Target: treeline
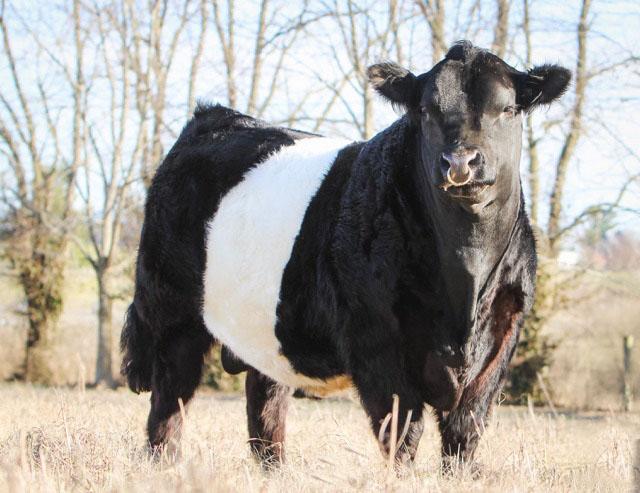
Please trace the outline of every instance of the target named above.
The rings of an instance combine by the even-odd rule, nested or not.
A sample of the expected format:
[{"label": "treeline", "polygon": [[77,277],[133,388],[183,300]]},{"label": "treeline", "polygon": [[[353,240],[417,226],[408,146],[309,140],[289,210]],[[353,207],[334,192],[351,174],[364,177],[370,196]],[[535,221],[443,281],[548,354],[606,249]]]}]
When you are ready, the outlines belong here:
[{"label": "treeline", "polygon": [[[592,217],[630,209],[627,196],[637,190],[639,157],[626,141],[620,110],[639,106],[637,45],[624,38],[625,29],[612,29],[607,12],[613,4],[592,5],[592,0],[573,1],[566,8],[530,0],[460,1],[424,0],[247,1],[229,0],[69,0],[44,4],[2,0],[0,8],[2,83],[0,87],[0,216],[2,223],[2,253],[23,293],[28,323],[24,363],[15,376],[29,382],[47,382],[50,378],[48,350],[61,312],[69,247],[78,250],[94,272],[97,285],[97,360],[94,382],[115,385],[116,369],[112,367],[112,341],[121,321],[113,322],[113,301],[126,296],[119,279],[130,278],[145,192],[156,169],[199,99],[220,102],[274,122],[315,132],[367,139],[396,116],[376,100],[366,78],[367,65],[390,58],[420,73],[439,61],[451,43],[464,37],[489,48],[520,69],[551,58],[574,68],[574,79],[566,105],[541,118],[542,123],[527,115],[525,129],[528,204],[544,258],[539,275],[539,298],[524,334],[511,388],[515,396],[535,392],[536,376],[547,362],[552,346],[539,334],[562,291],[549,267],[565,242]],[[587,203],[573,200],[581,189],[573,170],[589,150],[589,138],[603,142],[619,162],[629,163],[608,182],[614,187]],[[621,25],[639,17],[632,4],[614,3]],[[626,87],[600,92],[622,76],[636,84],[631,97]]]}]

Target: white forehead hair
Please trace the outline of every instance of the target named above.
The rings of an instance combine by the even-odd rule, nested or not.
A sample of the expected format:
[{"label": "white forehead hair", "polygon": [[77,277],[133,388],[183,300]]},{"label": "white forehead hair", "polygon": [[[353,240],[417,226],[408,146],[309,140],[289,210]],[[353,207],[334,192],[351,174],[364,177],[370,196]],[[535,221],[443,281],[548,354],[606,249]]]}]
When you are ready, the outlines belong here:
[{"label": "white forehead hair", "polygon": [[437,102],[443,112],[449,112],[455,110],[464,110],[463,106],[466,102],[466,96],[462,90],[462,74],[464,66],[461,62],[455,61],[447,61],[436,76],[435,81],[435,85],[437,92]]}]

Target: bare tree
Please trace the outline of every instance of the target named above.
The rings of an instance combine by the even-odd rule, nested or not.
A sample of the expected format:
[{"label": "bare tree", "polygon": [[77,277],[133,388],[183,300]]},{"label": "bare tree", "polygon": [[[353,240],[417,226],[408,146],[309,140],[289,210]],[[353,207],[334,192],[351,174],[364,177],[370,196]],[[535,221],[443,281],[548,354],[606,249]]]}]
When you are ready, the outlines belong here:
[{"label": "bare tree", "polygon": [[[28,57],[18,57],[13,48],[15,22],[12,27],[7,23],[6,14],[9,9],[13,11],[12,19],[19,19],[12,6],[7,6],[3,0],[0,9],[0,24],[4,62],[8,65],[11,87],[5,86],[0,94],[0,151],[7,160],[9,173],[3,177],[2,201],[8,211],[4,220],[11,233],[4,253],[18,274],[18,279],[25,296],[28,327],[24,365],[18,375],[29,381],[48,381],[51,377],[47,354],[53,341],[56,322],[62,308],[65,255],[71,224],[75,177],[82,160],[81,114],[86,86],[80,68],[83,62],[83,34],[78,13],[78,0],[72,3],[71,17],[73,26],[75,66],[70,66],[58,57],[55,48],[39,37],[39,33],[26,27],[27,37],[37,48],[36,54],[30,52]],[[54,98],[52,89],[45,84],[43,74],[38,72],[35,82],[24,76],[34,65],[32,56],[52,62],[72,99],[72,132],[70,145],[66,146],[57,128],[63,116],[62,110],[54,111],[51,105]],[[63,146],[71,149],[70,155],[64,155]]]},{"label": "bare tree", "polygon": [[[131,45],[131,69],[134,75],[136,87],[136,106],[141,119],[144,123],[142,130],[145,134],[140,164],[145,185],[149,186],[155,169],[164,155],[164,142],[167,132],[173,137],[167,118],[167,85],[186,27],[196,14],[208,15],[208,10],[201,4],[206,0],[185,0],[175,3],[168,0],[155,0],[145,3],[136,2],[132,0],[121,0],[131,27],[133,39]],[[191,76],[194,84],[201,63],[197,55],[191,65]],[[199,24],[201,30],[206,29],[206,22]],[[202,44],[207,33],[201,33]]]},{"label": "bare tree", "polygon": [[[108,96],[107,119],[101,117],[98,121],[88,113],[83,115],[86,127],[87,158],[82,169],[84,181],[78,185],[79,194],[84,204],[84,217],[90,244],[86,248],[82,240],[76,244],[95,271],[98,291],[97,357],[95,383],[114,386],[111,358],[112,352],[112,303],[117,294],[114,289],[114,265],[123,214],[126,210],[128,193],[136,163],[141,154],[143,139],[141,128],[130,116],[132,86],[131,82],[130,25],[125,19],[126,13],[125,4],[115,2],[108,6],[95,5],[92,13],[93,27],[99,35],[97,63],[101,70]],[[137,135],[130,156],[126,156],[128,135]],[[97,110],[101,104],[93,100],[93,107]],[[104,98],[103,94],[96,94],[95,98]],[[100,179],[94,181],[96,174]]]},{"label": "bare tree", "polygon": [[577,39],[578,47],[576,63],[576,71],[574,87],[574,99],[568,131],[565,136],[563,145],[555,167],[556,171],[550,198],[550,208],[547,229],[547,233],[551,254],[557,254],[561,237],[561,224],[566,174],[582,131],[583,110],[585,101],[588,80],[587,75],[587,42],[589,26],[588,19],[591,0],[583,0],[577,30]]},{"label": "bare tree", "polygon": [[[553,257],[557,255],[564,237],[581,225],[592,215],[610,211],[619,208],[631,185],[637,182],[638,174],[630,173],[628,178],[621,186],[612,200],[596,204],[591,204],[571,218],[564,217],[564,197],[567,186],[566,177],[569,169],[574,160],[579,142],[584,133],[586,115],[585,112],[588,84],[596,78],[614,70],[638,61],[637,57],[632,56],[617,58],[589,71],[587,59],[587,47],[590,29],[589,19],[591,0],[583,0],[576,29],[577,41],[576,67],[573,88],[573,100],[568,115],[567,129],[563,133],[561,139],[562,144],[555,165],[551,191],[548,202],[549,212],[545,230],[539,229],[539,233],[548,244],[547,254]],[[532,221],[535,225],[539,224],[540,195],[540,167],[538,151],[542,138],[535,135],[534,121],[531,115],[526,116],[526,131],[529,166],[530,204]],[[532,61],[533,45],[531,40],[530,13],[530,4],[528,0],[523,0],[524,11],[523,26],[525,36],[526,62],[529,67]],[[620,146],[640,162],[640,157],[623,142],[617,141]],[[605,126],[608,134],[616,139]],[[557,122],[552,122],[554,127],[558,128]]]},{"label": "bare tree", "polygon": [[[237,31],[236,4],[234,0],[226,0],[226,8],[223,8],[223,0],[212,0],[214,25],[222,56],[227,96],[227,105],[240,110],[243,105],[246,112],[257,117],[264,117],[277,92],[283,90],[282,79],[288,57],[304,30],[330,14],[322,10],[317,13],[310,12],[308,0],[303,1],[290,17],[284,16],[277,6],[270,0],[260,0],[255,26],[239,39]],[[305,91],[297,97],[293,110],[282,119],[289,123],[295,122],[303,101],[308,97],[310,91]],[[238,63],[245,59],[251,59],[250,65],[243,67]],[[239,77],[238,71],[250,74],[248,78]],[[249,55],[244,46],[252,46],[253,50]],[[241,99],[246,99],[246,104],[242,104]]]},{"label": "bare tree", "polygon": [[402,5],[398,3],[398,0],[389,0],[389,27],[393,40],[393,44],[395,48],[395,60],[399,65],[404,66],[405,61],[404,59],[403,48],[401,39],[402,37],[401,29],[402,25],[402,21],[400,18]]},{"label": "bare tree", "polygon": [[[512,375],[511,384],[518,394],[523,391],[533,394],[535,398],[538,393],[536,375],[548,363],[553,347],[542,331],[551,317],[565,308],[566,302],[576,285],[583,277],[584,272],[580,269],[568,275],[559,273],[556,261],[562,242],[568,233],[574,231],[585,222],[602,217],[609,217],[620,208],[623,198],[631,187],[640,177],[640,173],[631,173],[611,200],[589,206],[571,218],[565,217],[564,195],[567,187],[566,176],[570,166],[574,163],[579,141],[584,133],[588,82],[595,77],[633,61],[633,57],[617,59],[589,72],[587,68],[587,46],[590,28],[589,17],[591,0],[583,0],[576,29],[577,43],[575,82],[573,88],[573,99],[568,113],[566,130],[560,131],[562,127],[555,122],[545,128],[545,132],[539,130],[537,135],[532,115],[526,115],[526,136],[529,165],[529,202],[532,221],[536,230],[540,254],[537,276],[536,298],[531,312],[524,326]],[[540,208],[541,204],[539,147],[544,144],[543,137],[551,128],[561,135],[561,144],[556,161],[551,193],[548,198],[549,214],[546,225],[540,223]],[[523,0],[523,26],[527,66],[531,67],[533,50],[531,21],[531,1]]]},{"label": "bare tree", "polygon": [[424,18],[429,26],[431,34],[432,62],[434,64],[441,60],[447,48],[447,44],[445,39],[445,4],[444,0],[414,0]]},{"label": "bare tree", "polygon": [[[375,4],[359,3],[353,0],[347,0],[345,10],[341,9],[341,3],[336,0],[333,6],[333,18],[338,29],[342,45],[338,46],[330,45],[334,64],[338,68],[339,80],[328,80],[319,74],[315,74],[333,94],[330,104],[326,106],[322,119],[332,109],[335,102],[340,101],[350,123],[356,126],[361,137],[365,139],[371,138],[374,133],[374,93],[369,83],[366,72],[368,66],[385,58],[395,48],[396,53],[402,54],[402,48],[394,45],[400,42],[399,32],[403,21],[397,2],[389,2],[385,12],[374,11]],[[348,94],[353,94],[360,100],[360,104],[355,104]],[[344,88],[349,90],[345,95]]]},{"label": "bare tree", "polygon": [[[159,1],[149,4],[149,10],[139,10],[132,0],[113,0],[107,4],[95,2],[87,11],[93,22],[93,29],[97,34],[97,60],[93,63],[100,69],[101,91],[91,95],[91,111],[82,116],[86,123],[86,160],[82,169],[82,181],[77,185],[84,207],[83,215],[89,242],[77,241],[77,245],[94,270],[98,289],[98,338],[95,383],[110,386],[115,385],[112,366],[113,341],[112,326],[113,301],[122,295],[116,281],[122,276],[119,263],[122,259],[119,242],[125,217],[138,202],[134,198],[137,171],[141,172],[144,184],[149,185],[151,173],[162,157],[164,134],[170,132],[167,122],[168,97],[167,88],[171,66],[176,57],[178,40],[190,22],[197,30],[197,39],[188,74],[186,100],[179,105],[178,115],[184,115],[184,107],[190,112],[195,105],[196,80],[203,56],[209,12],[207,0],[194,1],[186,0],[179,6],[176,24],[170,29],[165,27],[169,4]],[[146,32],[148,44],[142,39]],[[125,260],[131,261],[130,256],[125,255]],[[103,103],[108,94],[108,104]]]},{"label": "bare tree", "polygon": [[213,6],[214,18],[216,30],[221,46],[226,73],[227,96],[229,106],[233,108],[237,108],[237,92],[235,70],[236,62],[235,39],[235,4],[234,0],[227,0],[226,19],[227,21],[226,26],[223,24],[220,9],[220,0],[212,0]]},{"label": "bare tree", "polygon": [[[549,234],[552,230],[549,223],[545,231],[539,225],[540,191],[540,170],[538,150],[539,140],[535,135],[533,116],[529,114],[525,117],[527,150],[529,162],[529,200],[531,219],[537,234],[539,259],[536,277],[536,295],[532,309],[523,327],[522,335],[517,348],[517,355],[512,364],[509,386],[509,392],[514,400],[521,399],[523,395],[531,395],[535,401],[542,398],[538,375],[549,362],[554,347],[543,333],[543,329],[551,316],[559,310],[563,294],[567,292],[568,283],[576,281],[574,276],[558,276],[556,263],[548,257],[557,254],[557,249],[549,250]],[[586,62],[586,22],[590,0],[585,0],[578,25],[578,65],[582,70]],[[531,68],[533,47],[532,42],[530,0],[523,0],[523,26],[527,68]],[[580,120],[575,118],[577,105],[577,115],[581,116],[585,87],[583,83],[574,87],[576,91],[569,132],[564,138],[565,148],[569,139],[574,139],[580,125]],[[564,149],[560,155],[556,168],[561,167],[564,174],[571,158]],[[557,172],[554,189],[558,187],[558,176]],[[498,25],[495,38],[498,39]],[[554,199],[550,198],[550,206]]]},{"label": "bare tree", "polygon": [[[350,71],[356,77],[362,99],[362,121],[354,121],[360,128],[360,133],[365,140],[373,137],[373,91],[369,83],[366,73],[367,66],[372,58],[372,51],[377,41],[375,32],[371,32],[373,23],[371,19],[366,13],[365,9],[360,9],[353,1],[347,0],[347,22],[346,26],[336,4],[336,18],[342,37],[344,45],[350,64]],[[362,41],[359,34],[360,27],[364,33]],[[363,25],[358,25],[361,19]]]},{"label": "bare tree", "polygon": [[255,44],[251,79],[247,107],[247,112],[252,115],[256,111],[259,86],[264,61],[263,56],[263,51],[265,48],[265,40],[267,21],[267,13],[269,4],[269,0],[261,0],[255,39]]},{"label": "bare tree", "polygon": [[496,0],[497,11],[496,20],[494,31],[494,39],[492,45],[492,51],[501,58],[505,56],[508,38],[509,13],[510,7],[510,0]]},{"label": "bare tree", "polygon": [[206,0],[200,0],[200,27],[197,45],[194,55],[192,59],[189,77],[188,88],[188,116],[192,113],[195,107],[195,89],[197,77],[204,51],[205,43],[209,22],[209,10],[208,6],[209,2]]}]

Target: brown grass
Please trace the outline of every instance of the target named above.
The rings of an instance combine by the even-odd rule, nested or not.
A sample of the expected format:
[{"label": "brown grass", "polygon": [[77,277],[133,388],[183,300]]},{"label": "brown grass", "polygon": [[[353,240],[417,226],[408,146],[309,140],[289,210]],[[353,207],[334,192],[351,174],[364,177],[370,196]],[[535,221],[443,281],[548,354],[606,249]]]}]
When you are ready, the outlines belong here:
[{"label": "brown grass", "polygon": [[288,491],[520,491],[631,491],[633,443],[640,438],[640,414],[619,415],[603,413],[553,416],[540,410],[533,413],[521,408],[500,408],[492,419],[479,449],[478,458],[484,465],[484,475],[476,481],[465,473],[453,478],[440,475],[438,464],[438,438],[433,420],[429,418],[419,450],[415,468],[399,479],[387,469],[360,405],[348,399],[319,401],[295,400],[289,413],[287,453],[289,463],[275,472],[263,473],[248,454],[243,398],[201,393],[190,406],[180,457],[176,462],[151,462],[145,454],[143,429],[148,407],[148,396],[139,396],[123,391],[89,391],[45,389],[0,384],[0,491]]}]

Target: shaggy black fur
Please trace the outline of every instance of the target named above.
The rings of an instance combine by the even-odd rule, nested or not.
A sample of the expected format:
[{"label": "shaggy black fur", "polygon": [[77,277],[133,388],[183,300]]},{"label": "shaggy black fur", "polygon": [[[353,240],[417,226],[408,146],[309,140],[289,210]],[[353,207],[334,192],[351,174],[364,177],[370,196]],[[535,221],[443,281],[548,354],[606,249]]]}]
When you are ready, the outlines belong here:
[{"label": "shaggy black fur", "polygon": [[[373,86],[393,103],[407,108],[407,114],[368,142],[351,144],[340,152],[309,206],[282,278],[275,331],[283,353],[297,372],[319,379],[348,375],[355,385],[377,437],[396,393],[400,404],[400,427],[410,414],[407,436],[395,454],[399,463],[413,459],[422,430],[422,413],[425,402],[434,408],[441,428],[443,460],[471,461],[485,420],[516,346],[522,321],[533,300],[536,260],[534,240],[525,211],[519,173],[523,111],[558,98],[568,84],[567,70],[552,65],[521,73],[488,52],[460,42],[430,72],[417,76],[389,62],[369,68]],[[212,341],[203,324],[201,310],[205,225],[215,213],[220,197],[240,181],[244,173],[274,151],[310,134],[274,127],[219,106],[199,108],[158,171],[148,196],[137,268],[136,292],[121,339],[125,355],[123,370],[133,391],[153,390],[148,435],[153,446],[166,442],[176,425],[177,399],[189,400],[198,382],[204,354]],[[281,459],[286,405],[285,391],[278,384],[223,350],[223,366],[233,373],[247,369],[247,406],[252,450],[263,459]],[[445,152],[478,151],[471,165],[472,182],[460,187],[447,186]],[[389,454],[389,429],[383,434],[383,450]]]},{"label": "shaggy black fur", "polygon": [[232,375],[236,375],[243,372],[248,370],[250,367],[241,360],[230,351],[226,346],[222,345],[221,350],[221,361],[224,371]]},{"label": "shaggy black fur", "polygon": [[152,446],[165,442],[171,434],[170,417],[178,411],[177,399],[181,398],[186,403],[192,396],[200,380],[203,360],[213,341],[204,325],[201,312],[205,250],[205,223],[215,212],[222,196],[240,181],[245,173],[281,147],[293,144],[295,139],[309,137],[308,133],[270,126],[222,106],[200,106],[157,171],[148,193],[136,269],[136,284],[134,300],[129,310],[121,338],[121,346],[124,353],[122,370],[133,392],[152,390],[152,406],[148,424],[149,439]]}]

